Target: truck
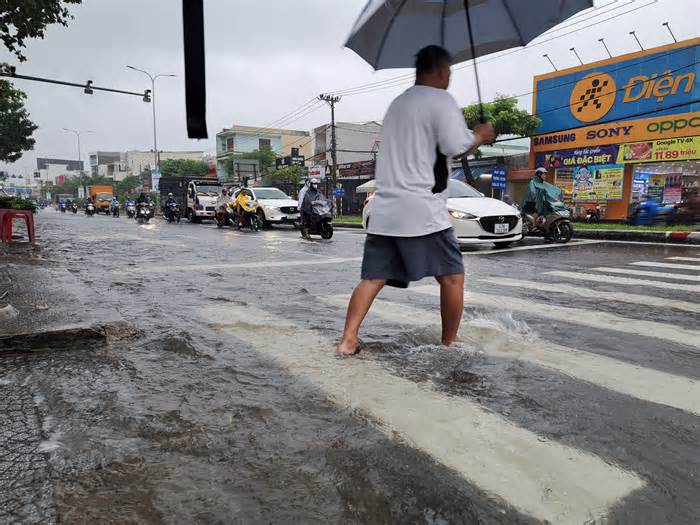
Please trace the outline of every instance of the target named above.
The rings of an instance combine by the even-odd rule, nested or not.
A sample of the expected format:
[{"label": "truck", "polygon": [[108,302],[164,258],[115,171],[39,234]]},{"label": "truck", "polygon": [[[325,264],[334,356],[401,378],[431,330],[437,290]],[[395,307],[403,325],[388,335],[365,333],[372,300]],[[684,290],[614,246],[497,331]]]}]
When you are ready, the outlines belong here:
[{"label": "truck", "polygon": [[199,223],[205,219],[214,219],[216,212],[216,202],[224,185],[217,178],[199,177],[180,177],[170,176],[160,178],[159,187],[162,202],[166,201],[168,193],[172,193],[187,219],[194,223]]},{"label": "truck", "polygon": [[88,187],[88,194],[95,206],[96,213],[101,213],[109,214],[111,202],[113,198],[113,188],[109,185],[92,185]]}]

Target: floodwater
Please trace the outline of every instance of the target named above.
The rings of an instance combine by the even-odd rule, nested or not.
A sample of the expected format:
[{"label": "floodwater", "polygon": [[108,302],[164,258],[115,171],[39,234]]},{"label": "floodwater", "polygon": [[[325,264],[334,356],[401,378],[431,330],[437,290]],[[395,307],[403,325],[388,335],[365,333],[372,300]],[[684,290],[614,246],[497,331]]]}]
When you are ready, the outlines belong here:
[{"label": "floodwater", "polygon": [[[406,291],[385,290],[363,329],[363,352],[355,359],[336,358],[332,351],[342,329],[344,307],[358,277],[363,237],[360,231],[338,231],[332,241],[302,241],[292,229],[281,227],[257,233],[217,230],[213,225],[167,224],[159,220],[142,227],[125,218],[67,216],[47,210],[38,215],[40,248],[27,254],[15,246],[0,277],[1,308],[9,303],[19,314],[4,325],[18,332],[49,331],[49,336],[15,339],[16,348],[0,348],[0,522],[125,523],[695,523],[700,511],[700,446],[697,439],[700,421],[700,374],[697,271],[664,266],[683,256],[683,265],[700,265],[698,248],[588,243],[542,249],[495,252],[489,247],[465,252],[468,291],[460,348],[439,347],[439,315],[434,285],[427,280]],[[622,284],[615,279],[636,277],[595,271],[596,267],[634,268],[635,261],[656,262],[655,286]],[[549,271],[575,273],[575,277],[546,276]]]}]

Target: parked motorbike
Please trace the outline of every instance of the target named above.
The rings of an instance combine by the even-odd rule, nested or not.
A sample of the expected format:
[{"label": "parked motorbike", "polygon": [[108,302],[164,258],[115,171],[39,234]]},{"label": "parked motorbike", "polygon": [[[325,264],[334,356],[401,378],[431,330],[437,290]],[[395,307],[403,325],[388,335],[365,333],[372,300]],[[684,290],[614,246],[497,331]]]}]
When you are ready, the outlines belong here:
[{"label": "parked motorbike", "polygon": [[78,208],[77,204],[73,203],[71,206],[71,210],[73,214],[77,214],[78,210]]},{"label": "parked motorbike", "polygon": [[86,216],[94,216],[95,212],[95,208],[94,204],[90,203],[88,203],[85,207],[85,212]]},{"label": "parked motorbike", "polygon": [[180,208],[178,204],[171,204],[166,211],[166,217],[169,223],[175,222],[180,223],[181,217]]},{"label": "parked motorbike", "polygon": [[150,210],[148,204],[141,204],[137,206],[136,215],[136,219],[139,224],[145,224],[149,222],[150,218]]},{"label": "parked motorbike", "polygon": [[136,214],[136,206],[133,204],[128,204],[126,207],[126,211],[128,218],[134,218]]},{"label": "parked motorbike", "polygon": [[325,200],[315,200],[312,204],[312,213],[310,218],[306,220],[302,227],[301,232],[303,237],[307,237],[310,235],[320,235],[322,239],[328,240],[332,238],[334,232],[332,222],[332,211],[329,201]]},{"label": "parked motorbike", "polygon": [[547,213],[544,215],[540,215],[535,219],[534,214],[523,211],[520,212],[523,220],[523,236],[540,236],[558,243],[566,243],[570,241],[573,236],[574,230],[570,218],[570,212],[561,201],[546,201]]}]

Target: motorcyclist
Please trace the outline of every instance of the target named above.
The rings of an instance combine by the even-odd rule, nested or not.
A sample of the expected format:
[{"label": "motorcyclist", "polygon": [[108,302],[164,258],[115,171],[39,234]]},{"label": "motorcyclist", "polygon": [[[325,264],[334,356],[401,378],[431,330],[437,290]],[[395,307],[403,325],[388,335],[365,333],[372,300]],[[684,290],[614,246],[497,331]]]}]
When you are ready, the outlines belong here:
[{"label": "motorcyclist", "polygon": [[234,208],[237,212],[239,223],[242,227],[245,213],[251,213],[255,212],[255,206],[251,203],[253,203],[253,196],[250,190],[246,188],[242,188],[239,192],[234,202]]},{"label": "motorcyclist", "polygon": [[227,213],[232,201],[232,197],[229,193],[229,189],[227,187],[223,187],[220,194],[217,199],[216,205],[217,213],[224,215],[221,220],[225,220],[225,214]]},{"label": "motorcyclist", "polygon": [[167,198],[164,204],[164,208],[166,219],[170,219],[171,210],[171,206],[175,205],[179,205],[177,201],[174,197],[172,193],[168,193]]},{"label": "motorcyclist", "polygon": [[119,200],[115,197],[111,200],[110,206],[112,210],[117,209],[119,208],[120,204]]},{"label": "motorcyclist", "polygon": [[313,201],[325,199],[320,190],[320,179],[313,178],[310,182],[309,186],[304,196],[300,210],[302,223],[302,228],[304,233],[304,237],[309,237],[308,228],[312,221],[313,209]]},{"label": "motorcyclist", "polygon": [[535,171],[535,175],[528,185],[528,188],[524,195],[521,207],[524,212],[533,216],[533,219],[536,223],[539,216],[545,213],[544,207],[545,195],[545,189],[547,170],[541,166]]}]

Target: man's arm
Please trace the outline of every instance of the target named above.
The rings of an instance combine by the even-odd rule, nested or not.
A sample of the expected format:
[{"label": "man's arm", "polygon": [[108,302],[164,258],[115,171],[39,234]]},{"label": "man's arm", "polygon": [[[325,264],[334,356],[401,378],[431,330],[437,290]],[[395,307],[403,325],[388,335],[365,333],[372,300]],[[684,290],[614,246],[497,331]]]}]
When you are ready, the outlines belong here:
[{"label": "man's arm", "polygon": [[460,160],[468,155],[481,145],[493,142],[495,135],[493,126],[490,122],[478,124],[473,131],[468,129],[462,112],[453,97],[445,92],[445,97],[438,106],[439,110],[436,123],[439,151],[449,158]]}]

